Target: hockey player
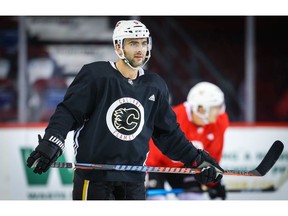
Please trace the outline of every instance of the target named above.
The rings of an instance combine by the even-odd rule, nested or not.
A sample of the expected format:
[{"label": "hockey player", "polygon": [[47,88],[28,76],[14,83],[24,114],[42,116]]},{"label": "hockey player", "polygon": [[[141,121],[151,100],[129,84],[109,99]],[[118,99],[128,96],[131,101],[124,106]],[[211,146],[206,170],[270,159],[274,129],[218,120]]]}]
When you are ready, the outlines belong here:
[{"label": "hockey player", "polygon": [[[200,183],[217,182],[222,178],[223,169],[219,165],[208,153],[196,149],[186,138],[176,121],[176,117],[169,103],[169,94],[165,82],[156,74],[142,68],[149,59],[151,55],[152,42],[149,31],[144,24],[136,20],[122,20],[117,23],[112,36],[115,50],[119,58],[116,62],[107,61],[95,62],[84,65],[68,88],[63,101],[59,104],[50,119],[43,138],[39,134],[39,144],[27,160],[27,167],[34,167],[34,172],[40,174],[47,171],[51,165],[64,151],[66,135],[70,131],[74,131],[74,148],[76,162],[81,163],[135,165],[145,165],[151,137],[162,152],[172,159],[182,161],[185,166],[201,168],[202,172],[194,176]],[[142,200],[146,199],[145,173],[137,172],[105,171],[76,169],[74,173],[73,186],[73,200],[102,200],[111,199]]]},{"label": "hockey player", "polygon": [[[187,96],[187,101],[174,107],[173,109],[176,113],[177,121],[180,125],[180,127],[187,137],[197,148],[206,150],[219,164],[222,154],[224,139],[224,134],[229,124],[229,119],[227,114],[225,111],[224,94],[218,86],[208,82],[201,82],[192,87]],[[191,199],[204,199],[201,184],[195,180],[194,176],[189,176],[178,174],[165,174],[149,173],[149,180],[148,185],[150,189],[164,189],[165,181],[168,182],[173,189],[183,188],[185,192],[177,195],[178,199],[184,200]],[[154,144],[152,140],[149,142],[150,150],[147,161],[148,166],[181,167],[183,167],[183,163],[172,160],[165,156],[161,152]],[[226,193],[225,186],[220,182],[216,184],[212,183],[206,185],[210,198],[213,199],[217,198],[226,199]],[[165,195],[159,195],[148,197],[148,199],[166,199]]]}]

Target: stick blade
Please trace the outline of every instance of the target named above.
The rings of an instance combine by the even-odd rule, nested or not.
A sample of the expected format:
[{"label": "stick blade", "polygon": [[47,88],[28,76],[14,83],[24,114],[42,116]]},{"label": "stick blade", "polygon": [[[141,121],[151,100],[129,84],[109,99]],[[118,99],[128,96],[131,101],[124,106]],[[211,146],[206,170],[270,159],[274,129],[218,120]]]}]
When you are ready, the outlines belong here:
[{"label": "stick blade", "polygon": [[256,171],[257,173],[257,175],[264,176],[274,165],[282,153],[284,148],[284,146],[282,142],[278,140],[276,140],[270,148],[266,155],[265,156],[262,161],[254,171],[256,175]]}]

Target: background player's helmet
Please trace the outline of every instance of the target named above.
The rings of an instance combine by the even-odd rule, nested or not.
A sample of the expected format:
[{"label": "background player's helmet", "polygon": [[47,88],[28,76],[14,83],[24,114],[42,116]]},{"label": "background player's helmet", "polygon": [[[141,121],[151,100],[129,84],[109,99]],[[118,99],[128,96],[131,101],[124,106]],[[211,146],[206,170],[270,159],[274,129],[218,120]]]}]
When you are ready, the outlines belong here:
[{"label": "background player's helmet", "polygon": [[[208,123],[207,121],[211,106],[212,107],[217,106],[221,106],[221,110],[222,114],[225,110],[225,107],[224,94],[221,89],[217,86],[211,83],[207,82],[200,82],[190,89],[190,90],[187,96],[187,101],[190,106],[191,106],[193,112],[194,112],[204,120],[204,122]],[[205,114],[202,114],[198,112],[198,110],[199,106],[203,107],[204,111],[205,109]]]},{"label": "background player's helmet", "polygon": [[148,45],[148,49],[145,58],[145,60],[142,66],[147,63],[147,62],[151,56],[152,42],[149,31],[144,24],[139,21],[135,20],[120,20],[122,21],[118,21],[115,27],[112,38],[114,46],[117,44],[122,51],[123,55],[120,56],[116,51],[116,55],[117,54],[119,58],[123,59],[129,66],[133,68],[129,63],[124,54],[123,49],[123,45],[124,39],[129,38],[147,38]]}]

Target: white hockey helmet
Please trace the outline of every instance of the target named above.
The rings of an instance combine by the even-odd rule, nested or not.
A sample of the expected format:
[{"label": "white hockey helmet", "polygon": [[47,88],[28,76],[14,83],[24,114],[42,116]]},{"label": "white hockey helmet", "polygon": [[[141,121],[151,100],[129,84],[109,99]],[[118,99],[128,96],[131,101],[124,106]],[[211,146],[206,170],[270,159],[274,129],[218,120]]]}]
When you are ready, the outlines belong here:
[{"label": "white hockey helmet", "polygon": [[144,66],[147,62],[151,56],[152,44],[152,38],[150,37],[150,33],[149,31],[144,24],[139,21],[135,20],[120,20],[122,21],[118,21],[113,32],[113,36],[112,36],[114,47],[117,44],[121,50],[123,54],[124,55],[119,55],[117,51],[115,50],[118,57],[124,60],[129,66],[133,68],[130,64],[128,60],[126,58],[123,51],[123,43],[124,39],[129,38],[147,38],[148,45],[148,49],[145,58],[145,60],[142,66]]},{"label": "white hockey helmet", "polygon": [[[214,84],[213,84],[209,82],[200,82],[191,88],[187,96],[187,101],[191,108],[193,112],[203,119],[205,123],[208,123],[208,118],[211,107],[221,106],[221,113],[225,112],[225,107],[224,94],[220,88]],[[205,111],[205,115],[198,112],[198,107],[202,107]]]}]

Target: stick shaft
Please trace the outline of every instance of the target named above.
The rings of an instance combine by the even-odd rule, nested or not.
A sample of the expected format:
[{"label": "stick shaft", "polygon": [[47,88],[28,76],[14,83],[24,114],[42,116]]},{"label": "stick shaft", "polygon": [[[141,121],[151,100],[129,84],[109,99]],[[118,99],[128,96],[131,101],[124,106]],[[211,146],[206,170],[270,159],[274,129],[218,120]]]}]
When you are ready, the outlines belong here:
[{"label": "stick shaft", "polygon": [[[74,163],[76,164],[70,163],[56,162],[51,165],[52,168],[74,168],[78,169],[97,170],[105,170],[126,171],[141,172],[160,173],[181,174],[194,174],[201,173],[201,169],[185,168],[163,167],[138,166],[126,165],[114,165],[100,164],[78,163]],[[259,176],[261,175],[257,175],[252,171],[244,171],[232,170],[228,170],[221,173],[224,175],[245,176]]]},{"label": "stick shaft", "polygon": [[[194,174],[201,173],[201,169],[185,168],[163,167],[140,166],[128,165],[117,165],[99,164],[81,163],[77,163],[73,164],[73,163],[54,162],[50,167],[59,168],[74,168],[78,169],[101,170],[107,170],[126,171],[141,172],[160,173],[164,173],[187,174]],[[284,148],[282,141],[276,140],[273,144],[265,156],[256,169],[247,171],[243,170],[226,170],[222,173],[223,175],[244,176],[264,176],[274,165],[280,156]]]},{"label": "stick shaft", "polygon": [[56,162],[51,165],[52,168],[74,168],[78,169],[99,170],[110,170],[123,171],[144,172],[165,173],[187,174],[196,174],[201,172],[201,169],[185,168],[164,167],[158,167],[142,166],[122,165],[117,165],[97,164],[81,163],[77,163],[73,164],[73,163]]}]

